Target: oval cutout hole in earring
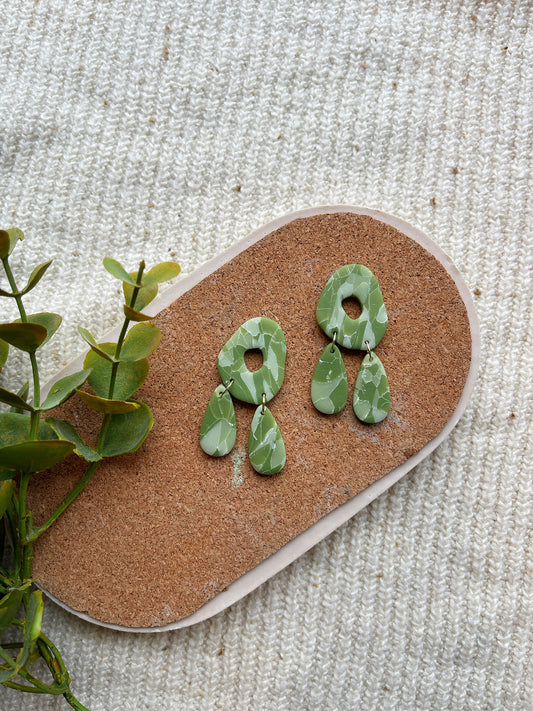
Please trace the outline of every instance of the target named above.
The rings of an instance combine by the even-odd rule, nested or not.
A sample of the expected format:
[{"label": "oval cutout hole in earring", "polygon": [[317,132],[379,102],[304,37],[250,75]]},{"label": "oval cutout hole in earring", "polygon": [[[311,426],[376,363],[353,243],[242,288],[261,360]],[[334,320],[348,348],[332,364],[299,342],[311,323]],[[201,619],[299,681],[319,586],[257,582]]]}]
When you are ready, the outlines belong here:
[{"label": "oval cutout hole in earring", "polygon": [[261,368],[263,364],[263,357],[262,353],[260,349],[250,349],[245,352],[244,356],[244,360],[247,367],[251,372],[255,372]]},{"label": "oval cutout hole in earring", "polygon": [[357,298],[353,297],[348,297],[342,301],[342,306],[346,313],[351,319],[356,320],[360,316],[362,312],[362,308],[360,303]]}]

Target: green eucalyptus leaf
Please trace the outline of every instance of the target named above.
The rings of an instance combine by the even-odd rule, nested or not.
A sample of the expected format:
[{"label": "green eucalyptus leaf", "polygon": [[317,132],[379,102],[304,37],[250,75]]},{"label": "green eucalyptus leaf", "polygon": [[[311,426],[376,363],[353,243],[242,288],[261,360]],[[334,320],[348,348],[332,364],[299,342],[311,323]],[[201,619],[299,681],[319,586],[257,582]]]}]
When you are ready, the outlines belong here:
[{"label": "green eucalyptus leaf", "polygon": [[31,426],[31,419],[29,415],[12,413],[0,413],[0,447],[25,441],[29,437]]},{"label": "green eucalyptus leaf", "polygon": [[27,293],[35,287],[44,275],[48,268],[51,264],[53,260],[49,260],[41,264],[34,268],[30,275],[30,276],[26,285],[21,291],[20,294],[23,295]]},{"label": "green eucalyptus leaf", "polygon": [[[43,326],[47,330],[47,335],[40,345],[41,346],[47,343],[58,329],[62,322],[62,317],[58,314],[47,312],[41,312],[34,314],[29,314],[27,317],[29,322]],[[21,323],[21,319],[17,319],[15,323]]]},{"label": "green eucalyptus leaf", "polygon": [[18,241],[22,241],[24,238],[23,232],[17,228],[9,228],[6,232],[8,233],[10,240],[9,255],[12,253]]},{"label": "green eucalyptus leaf", "polygon": [[[113,393],[113,397],[120,400],[125,400],[132,396],[144,381],[148,373],[149,367],[147,359],[131,362],[120,362],[118,365]],[[88,381],[96,394],[104,398],[108,396],[112,369],[112,364],[108,361],[104,360],[90,350],[84,361],[84,367],[91,369]],[[115,352],[116,344],[112,343],[100,343],[101,349],[110,354]]]},{"label": "green eucalyptus leaf", "polygon": [[59,419],[47,416],[46,421],[53,429],[61,440],[65,440],[71,442],[75,445],[74,453],[86,460],[90,462],[98,461],[102,458],[100,454],[87,445],[71,423],[66,420]]},{"label": "green eucalyptus leaf", "polygon": [[151,268],[143,277],[143,282],[147,285],[157,283],[161,283],[170,280],[175,277],[178,276],[181,270],[180,266],[174,262],[162,262]]},{"label": "green eucalyptus leaf", "polygon": [[[140,312],[155,298],[158,292],[158,286],[156,282],[151,284],[147,285],[140,288],[137,294],[135,302],[132,307],[133,308]],[[123,282],[123,290],[126,304],[131,306],[131,302],[133,294],[133,286]],[[132,278],[136,276],[136,273],[131,273]]]},{"label": "green eucalyptus leaf", "polygon": [[0,631],[6,630],[10,626],[20,607],[23,595],[23,590],[19,588],[11,590],[0,599]]},{"label": "green eucalyptus leaf", "polygon": [[11,502],[14,493],[16,489],[15,485],[15,481],[13,479],[9,479],[0,483],[0,520],[4,514],[7,510]]},{"label": "green eucalyptus leaf", "polygon": [[[7,413],[0,413],[0,447],[4,447],[8,445],[12,445],[24,442],[30,438],[31,420],[30,415],[9,412]],[[58,438],[51,427],[41,420],[39,423],[38,436],[38,440],[54,440]]]},{"label": "green eucalyptus leaf", "polygon": [[144,403],[138,403],[139,407],[135,412],[123,414],[112,415],[110,419],[109,424],[102,440],[99,444],[99,451],[105,457],[109,457],[136,451],[141,445],[153,426],[153,416],[149,407]]},{"label": "green eucalyptus leaf", "polygon": [[24,629],[24,643],[28,642],[30,646],[39,636],[41,632],[41,628],[43,612],[42,590],[33,590],[30,596],[26,613]]},{"label": "green eucalyptus leaf", "polygon": [[17,444],[7,446],[0,448],[0,466],[10,470],[19,471],[30,473],[42,471],[51,467],[58,463],[70,454],[74,450],[74,445],[70,442],[54,439],[56,440],[31,440]]},{"label": "green eucalyptus leaf", "polygon": [[126,304],[124,304],[123,307],[125,316],[131,321],[140,322],[152,320],[154,317],[148,315],[135,310]]},{"label": "green eucalyptus leaf", "polygon": [[0,340],[0,371],[1,371],[7,360],[9,352],[9,344],[5,341],[1,339]]},{"label": "green eucalyptus leaf", "polygon": [[120,263],[112,258],[107,257],[103,259],[103,264],[105,268],[111,275],[120,280],[133,287],[142,286],[142,284],[137,284],[136,279],[136,273],[132,276],[128,273]]},{"label": "green eucalyptus leaf", "polygon": [[[29,394],[29,381],[26,381],[22,387],[19,390],[17,394],[26,404]],[[10,412],[20,413],[27,409],[26,407],[18,407],[14,406],[10,408]]]},{"label": "green eucalyptus leaf", "polygon": [[115,358],[110,354],[106,353],[96,341],[87,329],[78,326],[78,331],[82,337],[90,347],[92,351],[96,353],[101,357],[111,362],[115,362]]},{"label": "green eucalyptus leaf", "polygon": [[0,259],[5,259],[9,255],[10,243],[10,237],[8,232],[4,230],[0,230]]},{"label": "green eucalyptus leaf", "polygon": [[2,402],[9,405],[17,410],[26,410],[31,412],[35,411],[34,410],[33,406],[29,405],[24,398],[3,388],[0,388],[0,402]]},{"label": "green eucalyptus leaf", "polygon": [[131,328],[127,334],[122,347],[120,355],[120,360],[125,362],[132,361],[137,361],[145,358],[153,352],[159,344],[161,339],[161,332],[158,327],[150,323],[139,323]]},{"label": "green eucalyptus leaf", "polygon": [[114,400],[94,395],[84,391],[78,390],[78,394],[85,404],[92,409],[105,414],[129,413],[135,410],[139,407],[137,403],[128,401],[118,400]]},{"label": "green eucalyptus leaf", "polygon": [[37,323],[25,323],[16,322],[0,324],[0,338],[11,345],[20,350],[31,353],[35,352],[40,345],[44,342],[47,337],[47,330],[44,326]]},{"label": "green eucalyptus leaf", "polygon": [[64,377],[58,380],[51,388],[46,398],[40,408],[45,411],[55,408],[70,398],[75,393],[76,389],[82,386],[86,381],[90,373],[90,370],[83,370]]}]

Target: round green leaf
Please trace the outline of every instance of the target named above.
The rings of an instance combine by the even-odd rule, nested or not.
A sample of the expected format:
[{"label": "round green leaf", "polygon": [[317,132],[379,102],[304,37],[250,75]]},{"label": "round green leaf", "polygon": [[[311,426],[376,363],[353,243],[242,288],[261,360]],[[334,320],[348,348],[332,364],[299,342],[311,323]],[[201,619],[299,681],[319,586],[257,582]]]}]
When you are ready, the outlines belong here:
[{"label": "round green leaf", "polygon": [[87,379],[90,373],[90,370],[83,370],[64,377],[58,380],[51,388],[46,398],[42,404],[41,409],[45,411],[58,406],[70,398],[75,392]]},{"label": "round green leaf", "polygon": [[0,259],[5,259],[9,255],[10,243],[10,237],[7,231],[3,230],[0,230]]},{"label": "round green leaf", "polygon": [[31,593],[26,614],[24,633],[25,642],[34,642],[38,637],[41,631],[42,618],[43,614],[42,590],[35,590]]},{"label": "round green leaf", "polygon": [[[0,447],[3,447],[23,442],[29,439],[31,424],[31,419],[29,415],[10,412],[8,413],[0,413]],[[38,440],[54,440],[58,438],[51,427],[41,420],[39,423],[38,436]]]},{"label": "round green leaf", "polygon": [[101,456],[88,445],[84,441],[70,422],[52,417],[47,417],[46,421],[54,430],[60,439],[72,442],[75,446],[74,453],[90,462],[101,460]]},{"label": "round green leaf", "polygon": [[[29,314],[27,318],[29,322],[38,324],[42,326],[46,329],[47,333],[46,337],[40,345],[47,343],[57,330],[62,322],[62,317],[58,314],[47,312],[42,312],[34,314]],[[17,319],[16,323],[20,323],[20,319]]]},{"label": "round green leaf", "polygon": [[17,588],[9,591],[5,596],[0,599],[0,631],[6,630],[8,628],[15,617],[22,602],[23,590]]},{"label": "round green leaf", "polygon": [[181,270],[180,266],[174,262],[163,262],[156,265],[149,270],[143,278],[143,280],[146,285],[156,283],[161,283],[170,280],[175,277],[178,276]]},{"label": "round green leaf", "polygon": [[90,347],[92,351],[96,353],[101,357],[111,362],[115,361],[114,357],[101,348],[100,344],[98,344],[88,330],[79,326],[78,331],[82,337]]},{"label": "round green leaf", "polygon": [[6,232],[8,233],[10,240],[9,255],[12,253],[18,241],[24,239],[23,233],[20,229],[16,228],[9,228]]},{"label": "round green leaf", "polygon": [[[113,395],[115,399],[125,400],[135,393],[147,376],[149,368],[148,361],[144,359],[131,362],[120,362],[117,369]],[[91,350],[85,358],[84,367],[92,370],[87,380],[97,395],[104,397],[108,396],[111,375],[112,365],[109,361],[104,360]],[[99,348],[110,354],[115,352],[116,344],[112,343],[101,343]]]},{"label": "round green leaf", "polygon": [[[26,404],[29,394],[29,381],[26,381],[22,387],[21,387],[17,393],[17,396],[22,399]],[[19,413],[23,412],[26,408],[14,406],[10,408],[10,412],[15,412]]]},{"label": "round green leaf", "polygon": [[[138,311],[142,311],[156,296],[158,292],[158,287],[157,283],[153,283],[140,288],[137,294],[135,302],[132,306],[131,301],[133,294],[133,286],[123,282],[123,290],[126,304],[130,306]],[[136,273],[131,273],[132,278],[136,276]]]},{"label": "round green leaf", "polygon": [[53,260],[48,260],[48,261],[37,266],[31,273],[27,283],[20,293],[22,295],[27,293],[34,288],[44,275],[48,268],[51,264]]},{"label": "round green leaf", "polygon": [[32,412],[35,410],[31,405],[27,403],[25,399],[21,397],[17,394],[11,392],[3,388],[0,388],[0,402],[2,402],[9,405],[17,410],[26,410]]},{"label": "round green leaf", "polygon": [[132,412],[138,408],[138,404],[134,402],[118,400],[113,400],[97,396],[84,391],[78,390],[78,394],[88,407],[104,414],[115,414]]},{"label": "round green leaf", "polygon": [[132,277],[118,261],[108,257],[103,259],[103,264],[105,268],[111,275],[120,280],[132,286],[132,287],[139,286],[136,281],[136,273]]},{"label": "round green leaf", "polygon": [[99,451],[104,457],[109,457],[136,451],[141,445],[151,429],[153,425],[153,416],[149,407],[144,403],[138,403],[139,408],[134,412],[124,414],[112,415],[110,419],[109,424],[102,440],[99,444]]},{"label": "round green leaf", "polygon": [[153,317],[135,310],[126,304],[125,303],[123,307],[125,316],[131,321],[139,322],[148,321],[153,319]]},{"label": "round green leaf", "polygon": [[0,324],[0,338],[11,345],[19,349],[30,353],[35,352],[40,345],[44,342],[47,337],[47,330],[44,326],[37,323],[27,323],[13,322],[15,323]]},{"label": "round green leaf", "polygon": [[145,358],[153,352],[159,344],[161,339],[161,333],[158,327],[150,323],[139,323],[132,328],[126,336],[120,355],[120,361],[137,361]]},{"label": "round green leaf", "polygon": [[53,466],[65,458],[74,450],[74,443],[55,439],[57,440],[41,440],[28,441],[0,448],[0,466],[11,470],[29,473],[42,471]]}]

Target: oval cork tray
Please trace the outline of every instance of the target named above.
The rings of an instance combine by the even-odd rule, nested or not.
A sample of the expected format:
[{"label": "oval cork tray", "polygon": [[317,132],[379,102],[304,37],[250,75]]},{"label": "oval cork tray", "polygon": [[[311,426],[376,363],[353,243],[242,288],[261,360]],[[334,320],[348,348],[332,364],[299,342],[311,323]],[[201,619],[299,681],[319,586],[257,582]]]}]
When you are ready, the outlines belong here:
[{"label": "oval cork tray", "polygon": [[[36,546],[34,570],[42,588],[57,602],[84,619],[117,629],[137,632],[176,629],[204,620],[229,606],[296,559],[393,484],[438,446],[458,421],[470,398],[479,360],[479,335],[473,304],[466,285],[446,255],[423,234],[399,219],[370,209],[338,206],[302,210],[261,228],[165,292],[151,307],[164,338],[151,360],[151,373],[138,395],[153,408],[156,425],[139,452],[104,462],[87,488]],[[391,411],[382,423],[367,426],[355,418],[350,402],[339,415],[325,416],[313,408],[309,388],[315,364],[327,341],[315,318],[316,303],[328,278],[340,265],[360,262],[371,269],[379,281],[389,317],[388,330],[376,350],[386,368],[391,388]],[[247,437],[255,406],[236,402],[237,440],[233,452],[224,458],[209,458],[199,446],[199,429],[207,403],[220,380],[216,367],[218,351],[241,324],[254,316],[267,316],[282,325],[287,341],[286,375],[282,388],[269,405],[281,429],[287,450],[287,465],[278,475],[263,478],[254,472],[247,458]],[[63,468],[37,477],[30,496],[36,519],[45,518],[76,482],[83,470],[74,455]],[[80,403],[71,401],[62,410],[82,421],[89,441],[98,424]],[[364,352],[342,350],[351,389]],[[81,368],[81,357],[61,374]]]}]

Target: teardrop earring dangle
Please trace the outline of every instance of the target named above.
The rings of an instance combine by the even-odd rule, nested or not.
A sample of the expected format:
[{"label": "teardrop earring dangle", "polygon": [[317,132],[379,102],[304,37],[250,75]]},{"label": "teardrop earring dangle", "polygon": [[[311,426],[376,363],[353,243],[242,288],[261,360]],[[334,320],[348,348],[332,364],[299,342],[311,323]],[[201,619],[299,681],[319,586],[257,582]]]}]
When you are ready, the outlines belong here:
[{"label": "teardrop earring dangle", "polygon": [[[217,365],[222,382],[215,390],[207,407],[200,429],[200,446],[210,456],[224,456],[230,452],[236,441],[236,419],[232,397],[258,406],[252,420],[248,441],[249,458],[252,466],[256,472],[267,475],[276,474],[285,466],[286,452],[280,429],[266,404],[277,394],[284,380],[286,355],[286,341],[281,327],[274,321],[265,317],[258,317],[249,320],[238,329],[223,347],[219,354]],[[259,349],[263,357],[263,364],[257,371],[250,371],[246,365],[244,357],[247,350]]]},{"label": "teardrop earring dangle", "polygon": [[[311,398],[316,409],[326,414],[338,413],[345,407],[348,396],[348,387],[346,369],[337,343],[346,348],[356,350],[367,350],[356,379],[352,403],[354,412],[359,419],[367,423],[378,423],[386,417],[390,408],[390,389],[384,366],[373,350],[383,337],[387,328],[388,320],[382,293],[376,278],[370,269],[360,264],[349,264],[340,268],[330,277],[323,290],[317,306],[316,317],[321,328],[333,341],[323,350],[313,374],[311,389]],[[342,306],[343,300],[354,296],[361,305],[361,315],[356,319],[350,318]]]}]

